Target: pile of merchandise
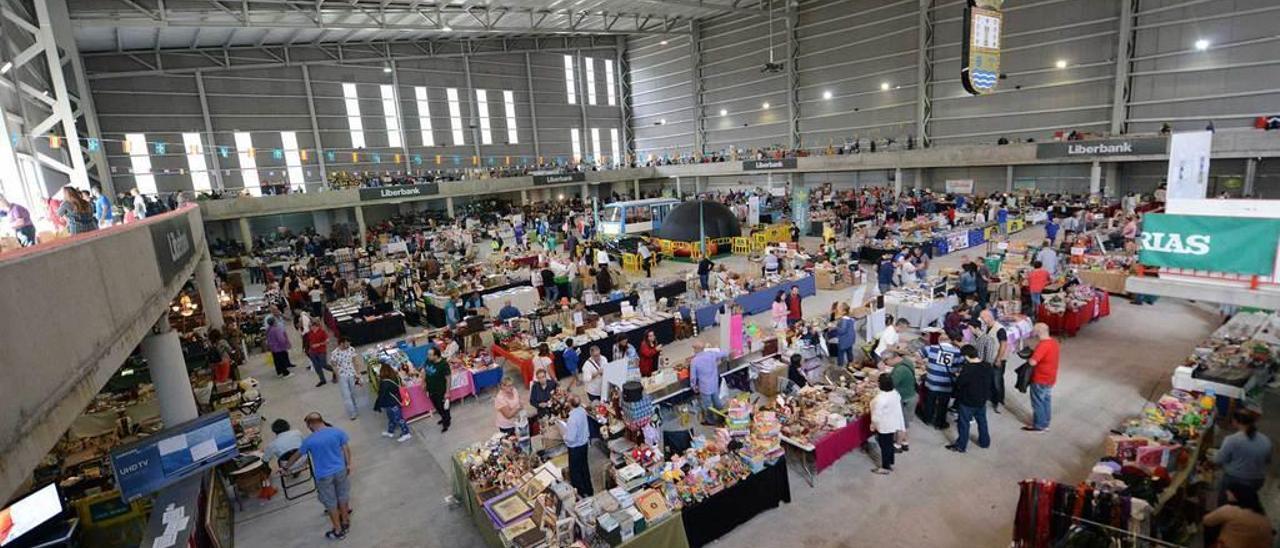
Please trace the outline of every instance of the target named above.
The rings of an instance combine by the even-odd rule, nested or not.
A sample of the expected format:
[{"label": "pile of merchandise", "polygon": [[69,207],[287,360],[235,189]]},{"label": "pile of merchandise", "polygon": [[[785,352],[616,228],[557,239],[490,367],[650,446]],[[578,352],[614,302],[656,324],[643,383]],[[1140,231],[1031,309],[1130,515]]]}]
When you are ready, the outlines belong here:
[{"label": "pile of merchandise", "polygon": [[763,470],[767,462],[775,461],[783,455],[784,451],[780,443],[781,423],[776,413],[769,411],[756,412],[751,424],[751,433],[746,439],[740,453],[751,469],[753,473]]},{"label": "pile of merchandise", "polygon": [[811,445],[829,432],[843,428],[850,422],[869,414],[870,404],[878,388],[874,389],[875,379],[866,380],[844,381],[834,385],[823,385],[811,384],[789,395],[779,395],[774,401],[774,407],[781,425],[781,434],[800,444]]},{"label": "pile of merchandise", "polygon": [[1180,389],[1205,391],[1240,400],[1252,399],[1260,390],[1268,375],[1280,360],[1280,314],[1257,312],[1236,314],[1231,320],[1217,329],[1209,338],[1198,345],[1182,367],[1177,368],[1173,376],[1173,386]]},{"label": "pile of merchandise", "polygon": [[538,459],[525,451],[508,436],[494,435],[493,437],[463,449],[457,453],[457,458],[473,487],[480,493],[496,490],[503,491],[520,485],[524,476],[539,465]]}]

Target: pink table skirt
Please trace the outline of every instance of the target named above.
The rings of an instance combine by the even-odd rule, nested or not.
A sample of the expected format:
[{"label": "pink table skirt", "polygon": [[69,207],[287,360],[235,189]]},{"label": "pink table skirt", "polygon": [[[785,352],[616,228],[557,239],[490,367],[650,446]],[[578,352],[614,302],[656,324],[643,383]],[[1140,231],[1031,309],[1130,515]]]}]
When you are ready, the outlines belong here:
[{"label": "pink table skirt", "polygon": [[[404,419],[407,421],[436,411],[422,383],[406,386],[410,397],[410,406],[401,406]],[[454,371],[447,395],[450,401],[456,401],[468,396],[475,396],[474,380],[470,370]]]},{"label": "pink table skirt", "polygon": [[814,444],[815,452],[815,473],[819,473],[833,464],[846,454],[858,448],[871,437],[870,416],[865,416],[848,424],[843,428],[831,432]]}]

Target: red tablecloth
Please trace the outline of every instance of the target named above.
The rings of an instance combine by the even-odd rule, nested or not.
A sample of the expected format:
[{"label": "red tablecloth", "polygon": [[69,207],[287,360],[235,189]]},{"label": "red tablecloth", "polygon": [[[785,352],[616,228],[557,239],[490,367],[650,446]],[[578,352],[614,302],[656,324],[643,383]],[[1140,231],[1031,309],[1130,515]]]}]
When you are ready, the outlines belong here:
[{"label": "red tablecloth", "polygon": [[1060,314],[1050,313],[1042,303],[1037,312],[1037,320],[1048,325],[1052,333],[1065,333],[1069,336],[1074,336],[1088,322],[1110,315],[1109,294],[1101,291],[1096,291],[1093,297],[1087,304],[1076,310],[1069,310]]},{"label": "red tablecloth", "polygon": [[856,449],[871,438],[870,417],[865,416],[856,421],[849,423],[843,428],[829,433],[814,444],[815,451],[815,473],[819,473],[833,464],[846,454]]},{"label": "red tablecloth", "polygon": [[528,359],[520,357],[497,344],[491,345],[491,351],[494,356],[499,356],[505,358],[506,360],[519,368],[523,377],[524,377],[526,386],[533,381],[533,366],[531,357]]}]

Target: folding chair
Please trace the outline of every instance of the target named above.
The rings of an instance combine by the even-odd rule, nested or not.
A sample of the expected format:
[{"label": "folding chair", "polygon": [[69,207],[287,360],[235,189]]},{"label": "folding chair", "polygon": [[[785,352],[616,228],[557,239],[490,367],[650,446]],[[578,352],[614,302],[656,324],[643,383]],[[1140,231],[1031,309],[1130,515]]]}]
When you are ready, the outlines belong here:
[{"label": "folding chair", "polygon": [[[316,490],[314,472],[310,457],[305,458],[305,467],[296,469],[291,473],[281,475],[281,486],[286,500],[293,500],[312,493]],[[280,458],[280,462],[286,462],[297,450],[291,450],[282,454]],[[297,488],[310,483],[310,488],[303,491],[290,492],[290,488]],[[291,478],[296,481],[290,482]]]}]

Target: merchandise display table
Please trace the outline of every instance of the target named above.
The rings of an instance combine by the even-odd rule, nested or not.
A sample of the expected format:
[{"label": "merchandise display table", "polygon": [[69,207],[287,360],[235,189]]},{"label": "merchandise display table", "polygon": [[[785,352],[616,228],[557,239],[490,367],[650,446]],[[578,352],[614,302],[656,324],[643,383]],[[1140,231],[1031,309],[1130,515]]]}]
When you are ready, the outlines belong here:
[{"label": "merchandise display table", "polygon": [[784,436],[782,441],[799,453],[801,458],[799,465],[801,474],[810,486],[814,486],[814,478],[845,455],[860,447],[872,437],[870,417],[864,416],[855,421],[850,422],[843,428],[830,432],[814,444],[805,444]]},{"label": "merchandise display table", "polygon": [[1128,271],[1118,270],[1077,270],[1077,276],[1082,282],[1094,287],[1113,294],[1127,294],[1125,283],[1129,276]]},{"label": "merchandise display table", "polygon": [[490,387],[497,386],[501,381],[503,374],[503,368],[495,366],[486,370],[480,371],[472,371],[473,384],[476,392],[482,391]]},{"label": "merchandise display table", "polygon": [[[751,315],[770,310],[773,301],[778,291],[790,292],[791,286],[799,287],[799,291],[802,298],[816,295],[817,288],[815,275],[809,275],[802,279],[789,281],[737,297],[732,300],[742,306],[746,315]],[[721,303],[713,303],[692,309],[693,319],[700,330],[716,325],[717,321],[716,317]]]},{"label": "merchandise display table", "polygon": [[959,302],[955,295],[950,295],[942,299],[937,299],[927,302],[918,302],[902,301],[891,292],[884,297],[886,313],[895,318],[906,319],[913,328],[924,328],[942,320],[949,311]]},{"label": "merchandise display table", "polygon": [[353,346],[360,346],[374,343],[402,336],[406,333],[403,316],[397,312],[384,314],[372,320],[366,320],[362,318],[353,318],[339,319],[335,321],[336,330],[339,334],[349,339]]},{"label": "merchandise display table", "polygon": [[540,298],[536,289],[530,286],[521,286],[483,295],[482,299],[490,318],[496,318],[507,300],[523,314],[527,314],[537,310],[540,303]]},{"label": "merchandise display table", "polygon": [[1109,315],[1109,294],[1101,291],[1096,291],[1094,296],[1088,303],[1076,310],[1068,310],[1059,314],[1049,312],[1042,303],[1037,312],[1038,321],[1045,323],[1049,326],[1051,333],[1064,333],[1069,336],[1074,336],[1085,324]]},{"label": "merchandise display table", "polygon": [[883,256],[887,255],[892,256],[899,252],[901,248],[879,248],[868,246],[864,246],[859,249],[859,262],[875,264],[879,262]]},{"label": "merchandise display table", "polygon": [[[675,340],[675,317],[670,317],[648,325],[642,326],[595,341],[588,341],[576,346],[583,361],[590,355],[590,346],[599,346],[602,355],[608,360],[613,360],[613,349],[618,335],[626,337],[633,348],[638,348],[647,331],[653,330],[659,344],[669,344]],[[525,358],[495,343],[490,349],[495,356],[501,356],[520,370],[526,384],[531,383],[533,379],[533,369],[532,356]],[[558,379],[569,375],[563,364],[563,350],[553,351],[553,361]]]},{"label": "merchandise display table", "polygon": [[791,498],[786,458],[782,457],[775,463],[710,497],[694,505],[685,507],[681,515],[689,546],[698,548],[718,539],[740,525],[749,521],[762,512],[778,507],[782,502],[791,503]]}]

